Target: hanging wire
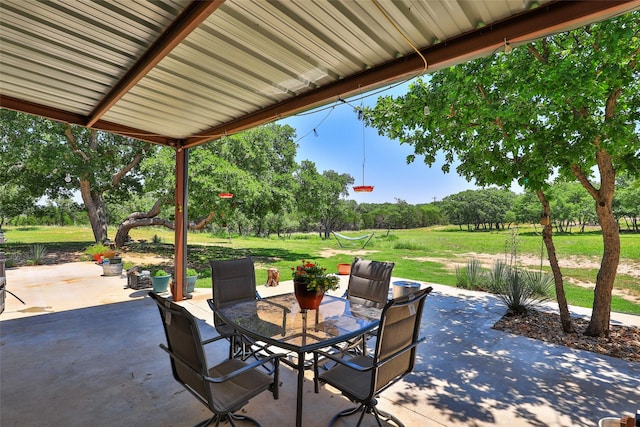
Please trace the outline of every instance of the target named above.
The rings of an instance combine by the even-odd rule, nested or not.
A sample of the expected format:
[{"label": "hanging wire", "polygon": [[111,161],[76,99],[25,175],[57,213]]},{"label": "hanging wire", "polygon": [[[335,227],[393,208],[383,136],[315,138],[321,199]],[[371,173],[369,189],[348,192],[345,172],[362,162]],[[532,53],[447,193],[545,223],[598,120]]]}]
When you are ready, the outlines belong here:
[{"label": "hanging wire", "polygon": [[363,105],[361,103],[361,107],[358,113],[358,119],[362,121],[362,140],[363,150],[362,173],[362,177],[363,187],[365,184],[365,172],[366,154],[365,133],[365,129]]},{"label": "hanging wire", "polygon": [[420,57],[424,63],[424,68],[420,74],[426,73],[428,67],[428,63],[426,59],[423,55],[415,45],[402,31],[393,21],[391,18],[376,0],[371,0],[372,2],[382,14],[385,18],[393,27],[405,40]]}]

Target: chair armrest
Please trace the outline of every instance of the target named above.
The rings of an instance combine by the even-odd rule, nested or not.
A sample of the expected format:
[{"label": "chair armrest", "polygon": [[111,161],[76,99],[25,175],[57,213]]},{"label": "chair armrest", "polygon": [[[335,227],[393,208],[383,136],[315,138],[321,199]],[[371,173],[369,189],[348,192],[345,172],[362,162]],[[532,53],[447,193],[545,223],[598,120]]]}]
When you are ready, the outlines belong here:
[{"label": "chair armrest", "polygon": [[379,360],[375,367],[380,367],[394,358],[412,349],[418,345],[426,340],[426,338],[422,337],[415,342],[410,345],[391,355],[382,360]]},{"label": "chair armrest", "polygon": [[330,353],[325,352],[320,350],[315,351],[314,354],[315,361],[317,362],[317,355],[321,355],[334,361],[338,363],[360,372],[366,372],[379,367],[385,364],[396,357],[410,350],[415,347],[419,344],[425,341],[426,337],[423,337],[418,340],[410,345],[391,355],[382,360],[380,360],[375,364],[370,365],[372,366],[363,366],[350,362],[350,359],[346,359],[338,357]]},{"label": "chair armrest", "polygon": [[277,354],[273,354],[267,357],[259,359],[254,362],[221,377],[215,377],[203,376],[203,379],[208,382],[217,383],[222,383],[231,379],[246,372],[254,369],[267,363],[273,362],[277,365],[282,357],[287,355],[283,353],[279,353]]},{"label": "chair armrest", "polygon": [[169,356],[182,366],[190,371],[194,374],[208,382],[217,383],[222,383],[241,374],[272,361],[273,359],[275,364],[278,364],[280,358],[286,356],[284,353],[274,354],[254,362],[221,377],[210,377],[197,371],[187,364],[181,357],[170,351],[166,345],[160,343],[159,347],[169,354]]},{"label": "chair armrest", "polygon": [[229,338],[227,337],[232,335],[228,334],[222,334],[224,335],[219,335],[215,337],[208,339],[202,341],[201,343],[202,345],[206,345],[217,341],[221,339],[224,339]]},{"label": "chair armrest", "polygon": [[314,353],[314,362],[317,362],[318,355],[321,355],[338,363],[346,366],[350,368],[361,372],[365,372],[371,370],[374,366],[369,366],[367,367],[355,364],[350,361],[350,359],[346,359],[338,357],[330,353],[325,352],[317,349]]}]

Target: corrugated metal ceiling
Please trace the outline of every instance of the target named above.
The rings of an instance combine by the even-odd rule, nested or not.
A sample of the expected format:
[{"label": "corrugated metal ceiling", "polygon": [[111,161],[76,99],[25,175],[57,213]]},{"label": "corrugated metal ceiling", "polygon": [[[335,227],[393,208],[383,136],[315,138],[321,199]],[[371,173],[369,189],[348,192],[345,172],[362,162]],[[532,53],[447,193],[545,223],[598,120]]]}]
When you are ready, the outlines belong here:
[{"label": "corrugated metal ceiling", "polygon": [[209,2],[111,0],[106,2],[70,0],[47,2],[4,0],[0,1],[0,85],[2,106],[117,132],[161,143],[191,145],[330,101],[424,71],[411,43],[420,50],[431,64],[431,70],[497,49],[505,37],[515,41],[537,34],[554,31],[640,7],[640,1],[590,2],[592,11],[580,17],[579,9],[547,0],[532,3],[526,0],[332,1],[261,1],[233,0]]}]

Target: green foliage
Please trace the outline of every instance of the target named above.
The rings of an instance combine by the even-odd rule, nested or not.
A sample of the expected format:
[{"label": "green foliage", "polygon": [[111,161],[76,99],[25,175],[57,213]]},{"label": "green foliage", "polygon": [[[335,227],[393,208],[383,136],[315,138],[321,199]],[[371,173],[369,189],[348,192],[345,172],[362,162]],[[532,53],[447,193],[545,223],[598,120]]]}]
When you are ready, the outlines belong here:
[{"label": "green foliage", "polygon": [[415,251],[423,251],[427,248],[423,244],[413,241],[397,241],[393,246],[394,249],[401,249]]},{"label": "green foliage", "polygon": [[18,261],[16,259],[17,255],[16,254],[12,254],[5,257],[5,267],[8,268],[12,268],[17,266],[18,265]]},{"label": "green foliage", "polygon": [[442,211],[445,212],[448,219],[451,224],[460,225],[465,225],[469,229],[476,229],[493,230],[508,222],[507,217],[507,213],[511,210],[515,195],[511,191],[493,188],[479,190],[468,190],[445,197],[442,202]]},{"label": "green foliage", "polygon": [[196,270],[192,268],[187,268],[186,271],[186,276],[189,277],[198,276],[198,274]]},{"label": "green foliage", "polygon": [[156,244],[160,244],[162,242],[162,238],[156,234],[154,234],[152,239],[152,243]]},{"label": "green foliage", "polygon": [[486,278],[486,273],[482,267],[480,261],[474,258],[470,258],[464,268],[456,265],[455,269],[456,277],[456,286],[467,289],[477,290],[485,288]]},{"label": "green foliage", "polygon": [[301,264],[292,269],[292,278],[295,282],[304,283],[308,291],[317,290],[325,291],[338,289],[339,285],[339,280],[336,275],[327,273],[326,268],[320,267],[319,264],[302,260]]},{"label": "green foliage", "polygon": [[553,278],[547,275],[527,271],[512,267],[502,263],[496,263],[491,274],[491,280],[488,285],[489,291],[496,294],[499,299],[506,305],[510,313],[517,315],[523,314],[533,307],[544,301],[549,300],[553,282]]},{"label": "green foliage", "polygon": [[332,170],[324,171],[321,175],[317,170],[315,164],[308,160],[303,160],[296,175],[296,186],[295,197],[298,213],[307,218],[307,222],[316,226],[319,222],[324,230],[324,237],[329,239],[331,230],[341,230],[340,222],[345,222],[345,217],[349,211],[349,204],[340,198],[348,196],[348,186],[354,183],[354,179],[348,174],[340,174]]},{"label": "green foliage", "polygon": [[169,272],[168,274],[165,270],[159,269],[160,270],[156,270],[153,274],[152,273],[153,277],[164,277],[169,276]]},{"label": "green foliage", "polygon": [[34,244],[30,246],[30,253],[29,251],[30,256],[29,261],[36,265],[40,265],[44,263],[44,259],[47,255],[48,251],[45,245],[41,244]]},{"label": "green foliage", "polygon": [[539,270],[522,270],[522,274],[524,275],[524,279],[532,288],[534,295],[535,295],[548,299],[552,292],[554,287],[554,279],[552,275]]},{"label": "green foliage", "polygon": [[110,250],[111,249],[107,246],[102,244],[93,244],[89,246],[84,250],[85,254],[89,255],[93,255],[102,254]]}]

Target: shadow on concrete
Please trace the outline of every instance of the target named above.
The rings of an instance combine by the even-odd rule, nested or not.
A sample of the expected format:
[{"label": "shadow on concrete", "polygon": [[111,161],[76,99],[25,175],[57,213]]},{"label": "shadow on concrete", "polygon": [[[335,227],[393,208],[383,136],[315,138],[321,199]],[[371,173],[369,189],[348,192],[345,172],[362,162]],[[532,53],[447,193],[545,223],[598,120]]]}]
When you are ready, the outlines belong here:
[{"label": "shadow on concrete", "polygon": [[[493,296],[451,296],[434,293],[428,298],[421,332],[428,339],[421,348],[414,373],[406,377],[402,385],[395,388],[401,402],[419,407],[425,406],[438,408],[445,416],[447,425],[523,425],[538,426],[561,425],[596,425],[599,418],[607,416],[631,415],[640,404],[640,364],[551,344],[491,329],[492,325],[503,315],[504,309]],[[499,419],[506,416],[512,419]]]},{"label": "shadow on concrete", "polygon": [[[403,419],[407,425],[538,426],[596,425],[598,418],[631,414],[640,406],[640,364],[542,342],[490,329],[505,311],[492,295],[460,292],[437,286],[426,301],[422,330],[427,342],[420,346],[415,372],[383,393],[380,404]],[[48,425],[53,426],[174,426],[193,425],[209,416],[209,411],[172,379],[167,355],[158,346],[164,339],[157,309],[144,290],[126,293],[133,300],[0,321],[0,426]],[[244,409],[267,427],[293,426],[295,410],[295,374],[289,369],[283,368],[281,398],[275,402],[267,392],[251,401]],[[305,426],[326,425],[333,414],[352,405],[326,387],[314,395],[309,375],[305,384]],[[204,305],[197,310],[204,338],[216,334],[208,322],[211,314]],[[219,360],[227,355],[228,343],[221,341],[211,349],[210,361]],[[194,298],[189,304],[200,303]]]}]

